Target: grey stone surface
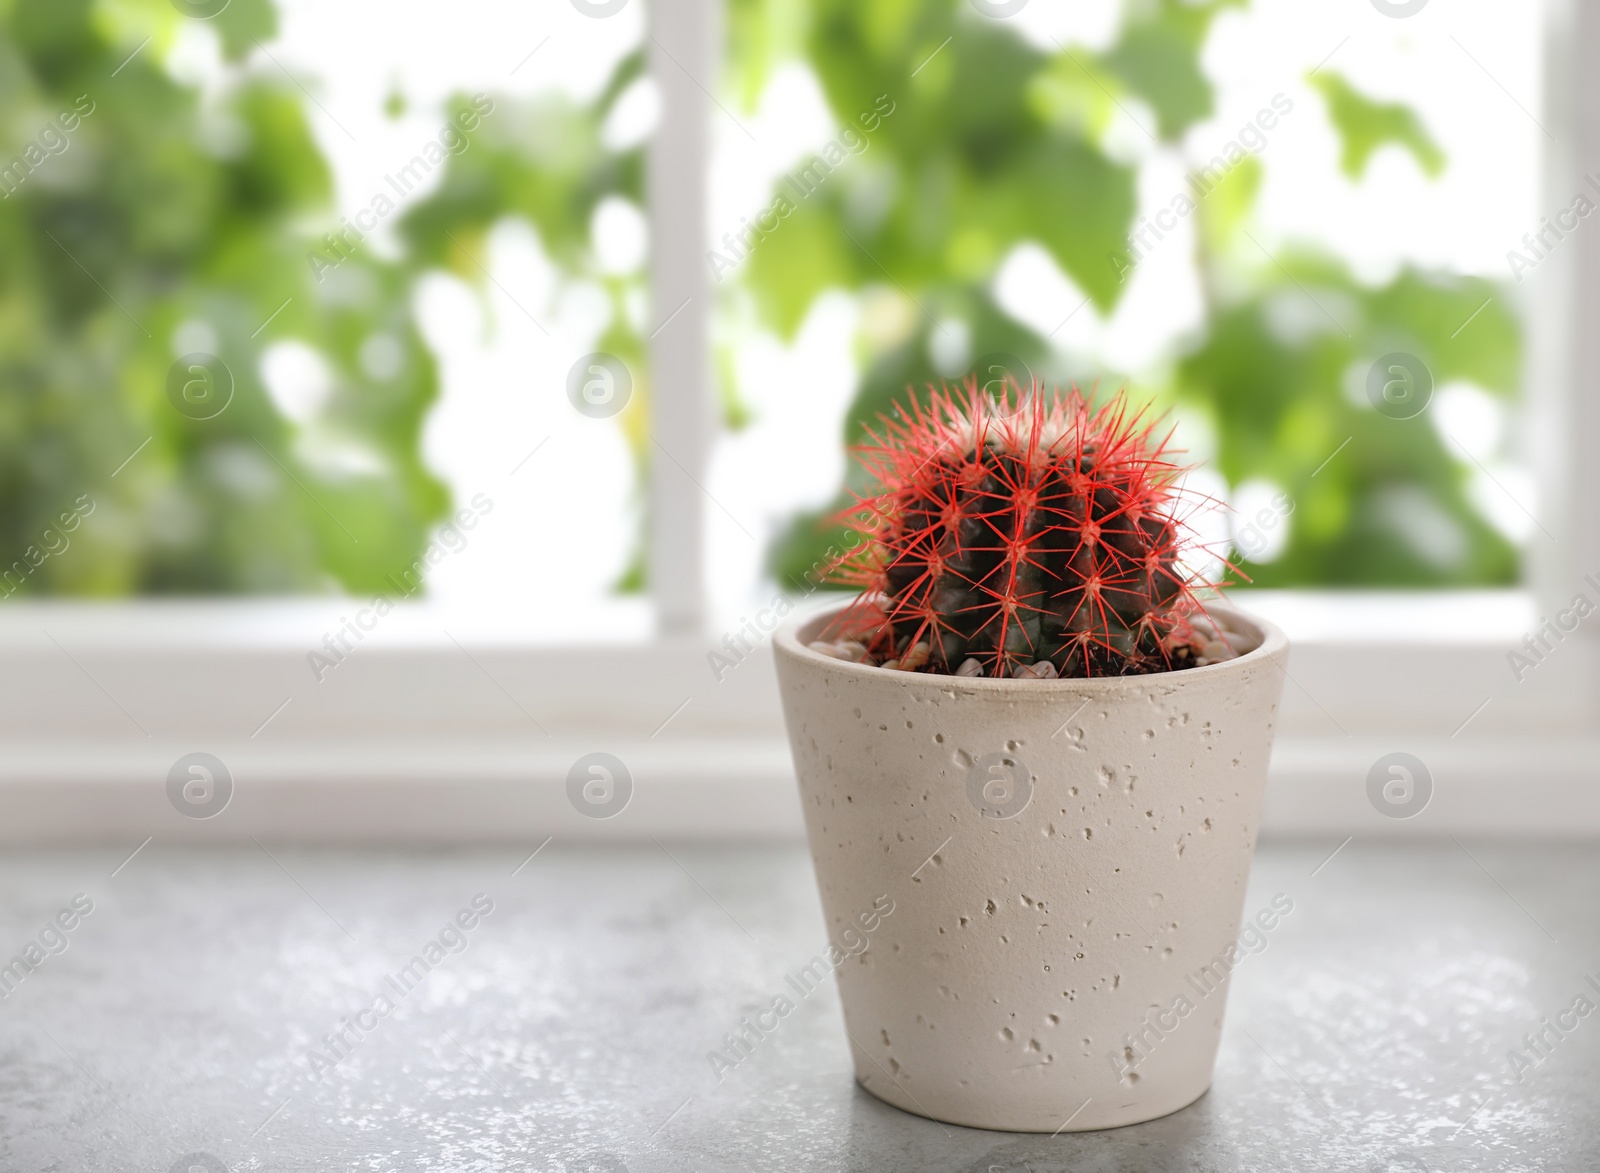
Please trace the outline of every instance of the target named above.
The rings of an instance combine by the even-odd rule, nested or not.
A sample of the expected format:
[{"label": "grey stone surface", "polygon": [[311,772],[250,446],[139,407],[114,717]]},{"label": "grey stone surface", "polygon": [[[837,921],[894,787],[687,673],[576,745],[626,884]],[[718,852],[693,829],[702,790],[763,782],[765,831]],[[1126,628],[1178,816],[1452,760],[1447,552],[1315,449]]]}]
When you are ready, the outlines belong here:
[{"label": "grey stone surface", "polygon": [[[1336,844],[1264,847],[1255,865],[1247,912],[1286,892],[1295,909],[1236,970],[1214,1088],[1195,1105],[1162,1120],[1105,1133],[1021,1136],[951,1128],[886,1107],[854,1086],[832,984],[819,989],[719,1082],[706,1056],[728,1030],[784,989],[784,977],[820,949],[825,937],[807,857],[799,847],[567,849],[553,842],[532,859],[500,852],[380,854],[267,849],[211,853],[146,847],[112,876],[126,852],[14,853],[0,861],[0,959],[60,941],[44,927],[81,892],[94,906],[0,1003],[0,1169],[21,1173],[183,1169],[404,1171],[936,1170],[1013,1173],[1065,1170],[1600,1170],[1600,1012],[1582,1019],[1517,1079],[1507,1054],[1574,1002],[1600,970],[1600,851],[1591,846],[1367,845],[1356,839],[1315,872]],[[408,995],[388,982],[481,892],[494,906]],[[316,1079],[307,1052],[386,992],[397,1006]]]}]

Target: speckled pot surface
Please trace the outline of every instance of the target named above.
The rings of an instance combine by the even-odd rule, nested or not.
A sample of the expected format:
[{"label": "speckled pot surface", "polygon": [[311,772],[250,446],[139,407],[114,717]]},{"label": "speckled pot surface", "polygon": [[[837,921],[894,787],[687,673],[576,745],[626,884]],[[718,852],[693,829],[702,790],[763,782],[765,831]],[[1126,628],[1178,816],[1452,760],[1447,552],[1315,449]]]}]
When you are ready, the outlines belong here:
[{"label": "speckled pot surface", "polygon": [[906,1111],[973,1128],[1050,1133],[1122,1126],[1174,1112],[1207,1091],[1218,1045],[1231,965],[1243,956],[1236,943],[1289,644],[1277,628],[1219,604],[1207,608],[1245,655],[1217,665],[1129,678],[1006,681],[893,671],[836,660],[808,648],[833,613],[791,621],[775,641],[787,725],[832,950],[823,958],[838,980],[857,1079],[873,1095]]}]

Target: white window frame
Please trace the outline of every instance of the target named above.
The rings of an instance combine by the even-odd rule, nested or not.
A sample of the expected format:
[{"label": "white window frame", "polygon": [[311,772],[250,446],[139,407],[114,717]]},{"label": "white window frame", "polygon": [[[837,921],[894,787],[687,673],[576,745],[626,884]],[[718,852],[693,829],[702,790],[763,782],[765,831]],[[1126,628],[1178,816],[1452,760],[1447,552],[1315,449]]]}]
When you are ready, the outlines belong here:
[{"label": "white window frame", "polygon": [[[794,837],[802,829],[768,646],[760,646],[718,681],[706,654],[722,642],[705,607],[704,481],[713,432],[705,212],[711,101],[698,80],[716,75],[717,0],[652,0],[650,61],[662,98],[662,120],[651,150],[652,291],[659,318],[677,317],[653,339],[649,568],[657,635],[644,645],[604,645],[575,630],[560,648],[493,633],[455,637],[452,618],[428,603],[404,605],[380,633],[319,682],[306,658],[350,604],[336,599],[6,603],[0,618],[0,843],[219,841],[259,838],[372,842],[493,840]],[[1408,594],[1293,592],[1252,594],[1250,605],[1282,621],[1295,641],[1272,767],[1264,830],[1297,836],[1600,833],[1598,618],[1580,626],[1519,683],[1506,656],[1539,622],[1600,576],[1600,403],[1593,375],[1600,357],[1600,231],[1580,232],[1541,267],[1531,309],[1527,407],[1530,462],[1538,471],[1543,530],[1531,543],[1527,591]],[[1583,161],[1600,159],[1600,87],[1580,88],[1578,63],[1600,52],[1600,8],[1549,0],[1544,121],[1554,136],[1543,178],[1550,208],[1578,189]],[[1366,800],[1366,773],[1378,756],[1396,750],[1413,752],[1430,767],[1436,790],[1428,811],[1403,823],[1381,817]],[[227,811],[204,823],[184,818],[166,801],[166,773],[182,754],[209,751],[227,763],[237,790]],[[578,757],[600,749],[620,757],[633,777],[634,798],[623,814],[603,822],[580,816],[566,798],[567,773]]]}]

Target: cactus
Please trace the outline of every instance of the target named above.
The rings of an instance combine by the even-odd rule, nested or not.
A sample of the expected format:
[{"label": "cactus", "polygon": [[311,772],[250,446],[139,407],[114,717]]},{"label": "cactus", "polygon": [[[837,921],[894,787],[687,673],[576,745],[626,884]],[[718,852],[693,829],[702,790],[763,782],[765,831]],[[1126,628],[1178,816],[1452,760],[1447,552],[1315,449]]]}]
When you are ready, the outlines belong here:
[{"label": "cactus", "polygon": [[1157,438],[1158,421],[1130,407],[1122,394],[1095,410],[1074,387],[1066,396],[1034,382],[1026,392],[1010,381],[994,395],[969,378],[964,387],[933,389],[926,405],[913,404],[882,424],[856,453],[874,485],[843,517],[867,532],[867,539],[832,577],[864,592],[843,617],[840,630],[866,651],[860,658],[894,668],[990,677],[1130,675],[1190,667],[1214,629],[1200,614],[1195,589],[1181,561],[1199,543],[1188,524],[1194,505],[1177,484],[1184,467],[1171,461],[1170,434]]}]

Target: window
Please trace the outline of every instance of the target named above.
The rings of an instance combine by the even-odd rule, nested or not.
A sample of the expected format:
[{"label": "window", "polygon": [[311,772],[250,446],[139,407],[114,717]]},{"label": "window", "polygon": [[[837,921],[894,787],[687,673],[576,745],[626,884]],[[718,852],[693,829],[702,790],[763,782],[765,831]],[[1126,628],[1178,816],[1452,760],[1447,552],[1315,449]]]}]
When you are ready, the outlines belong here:
[{"label": "window", "polygon": [[[669,0],[438,10],[235,0],[222,13],[103,23],[78,79],[29,97],[56,129],[7,208],[54,267],[33,288],[12,277],[7,300],[52,311],[5,391],[24,410],[11,435],[6,539],[18,550],[63,542],[35,571],[47,595],[306,591],[338,584],[348,595],[99,604],[14,596],[0,613],[0,636],[19,667],[3,687],[18,835],[116,833],[150,822],[146,789],[182,752],[214,751],[265,798],[239,804],[240,826],[337,834],[748,832],[798,827],[766,649],[716,670],[706,654],[784,591],[801,593],[848,469],[839,441],[913,383],[991,366],[1063,380],[1126,379],[1168,409],[1237,519],[1216,535],[1271,592],[1250,601],[1297,638],[1268,826],[1315,832],[1358,825],[1364,770],[1399,740],[1453,784],[1452,827],[1491,817],[1507,770],[1536,761],[1534,786],[1559,797],[1578,782],[1594,706],[1586,637],[1548,637],[1531,665],[1506,654],[1586,585],[1581,452],[1597,427],[1573,386],[1588,344],[1569,324],[1592,278],[1582,227],[1524,242],[1575,205],[1583,153],[1567,61],[1590,32],[1562,9],[1508,25],[1485,4],[1309,15],[1289,3],[1150,6],[1136,28],[1120,4],[1057,6],[929,0],[886,11],[824,0]],[[115,146],[121,133],[156,160],[157,124],[108,99],[63,130],[70,99],[121,80],[188,112],[189,165],[271,203],[252,229],[195,241],[183,184]],[[639,788],[629,818],[596,825],[565,806],[566,769],[595,748],[625,760]],[[1393,352],[1421,358],[1434,388],[1426,414],[1376,410],[1367,376]],[[62,30],[46,15],[7,16],[10,52],[36,55]],[[78,170],[121,151],[129,170],[85,212]],[[194,435],[225,384],[238,399],[200,451]],[[152,292],[148,275],[177,256],[193,269],[176,292]],[[1014,194],[1027,182],[1064,193],[1048,216]],[[998,143],[1011,102],[1038,142]],[[78,482],[103,512],[65,529]],[[411,594],[427,598],[378,615],[374,597]],[[138,230],[116,240],[96,234],[115,214]]]}]

